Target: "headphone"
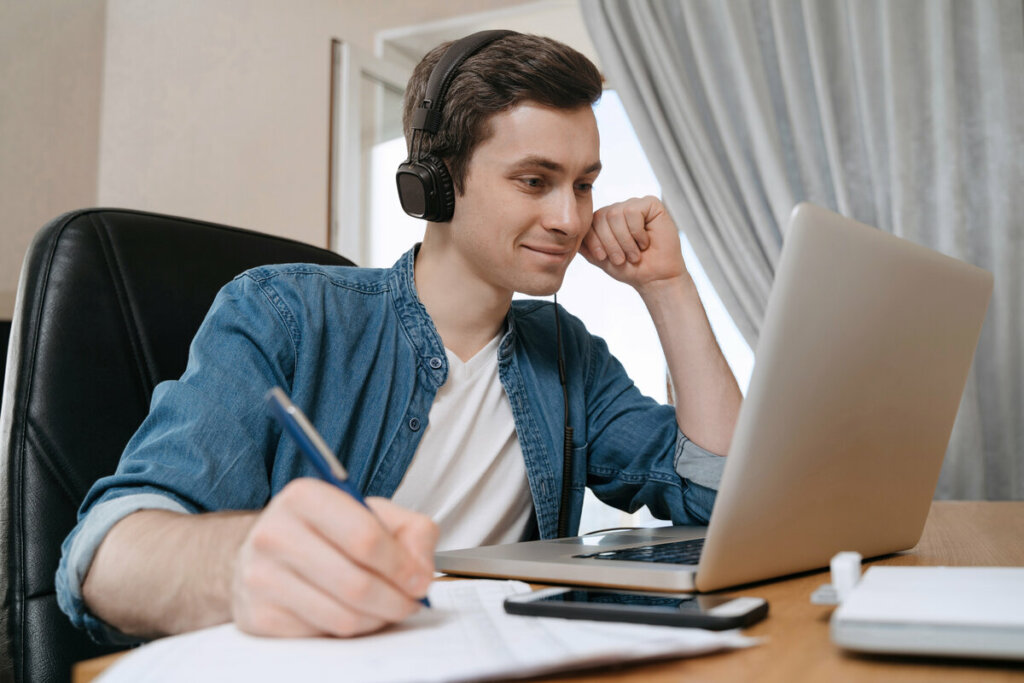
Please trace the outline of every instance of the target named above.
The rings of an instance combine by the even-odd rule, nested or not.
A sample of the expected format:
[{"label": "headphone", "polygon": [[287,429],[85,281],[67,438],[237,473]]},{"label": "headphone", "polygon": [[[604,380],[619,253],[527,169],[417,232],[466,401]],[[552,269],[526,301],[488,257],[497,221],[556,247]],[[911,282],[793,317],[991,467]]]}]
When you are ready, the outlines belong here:
[{"label": "headphone", "polygon": [[431,72],[423,99],[415,111],[412,118],[409,158],[397,167],[396,180],[400,202],[406,213],[413,217],[434,222],[446,222],[452,218],[455,204],[455,195],[452,179],[443,160],[431,154],[420,157],[419,149],[415,144],[416,134],[436,134],[441,125],[444,100],[450,86],[463,62],[485,46],[505,36],[516,33],[508,30],[490,30],[475,33],[458,40],[449,47]]}]

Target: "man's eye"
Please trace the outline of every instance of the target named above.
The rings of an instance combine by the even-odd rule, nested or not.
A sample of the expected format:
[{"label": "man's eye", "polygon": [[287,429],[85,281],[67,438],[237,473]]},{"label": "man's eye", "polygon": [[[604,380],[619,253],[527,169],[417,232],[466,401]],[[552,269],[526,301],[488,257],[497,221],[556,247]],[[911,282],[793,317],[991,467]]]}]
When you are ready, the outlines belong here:
[{"label": "man's eye", "polygon": [[533,188],[539,188],[543,186],[543,180],[538,177],[529,177],[521,179],[528,187]]},{"label": "man's eye", "polygon": [[593,183],[578,183],[576,187],[578,192],[583,193],[588,193],[592,191],[593,187]]}]

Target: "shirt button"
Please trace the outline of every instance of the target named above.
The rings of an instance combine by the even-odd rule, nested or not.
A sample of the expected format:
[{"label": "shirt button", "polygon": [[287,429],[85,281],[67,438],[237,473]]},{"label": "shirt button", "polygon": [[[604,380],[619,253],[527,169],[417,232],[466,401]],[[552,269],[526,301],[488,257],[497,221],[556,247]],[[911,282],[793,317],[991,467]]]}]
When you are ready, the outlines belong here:
[{"label": "shirt button", "polygon": [[408,424],[409,428],[413,431],[418,431],[420,427],[420,419],[414,417],[409,420]]},{"label": "shirt button", "polygon": [[433,357],[429,360],[429,364],[431,368],[436,370],[442,367],[443,363],[441,359],[437,357]]}]

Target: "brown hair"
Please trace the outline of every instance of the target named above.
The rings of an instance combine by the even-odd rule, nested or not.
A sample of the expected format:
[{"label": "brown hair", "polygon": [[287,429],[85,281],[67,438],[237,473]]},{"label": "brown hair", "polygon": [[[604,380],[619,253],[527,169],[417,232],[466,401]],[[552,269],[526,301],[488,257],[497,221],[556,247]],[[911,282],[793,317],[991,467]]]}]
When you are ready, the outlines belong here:
[{"label": "brown hair", "polygon": [[[586,57],[571,47],[552,39],[534,35],[514,33],[492,42],[463,62],[447,93],[443,105],[441,126],[436,134],[420,133],[417,140],[418,159],[431,153],[445,161],[457,192],[462,195],[469,162],[476,146],[490,138],[489,118],[526,101],[561,109],[573,109],[594,104],[601,96],[602,80],[597,67]],[[417,65],[406,89],[403,112],[403,127],[407,144],[411,152],[412,134],[411,121],[415,109],[423,99],[431,72],[451,43],[447,42],[435,47]]]}]

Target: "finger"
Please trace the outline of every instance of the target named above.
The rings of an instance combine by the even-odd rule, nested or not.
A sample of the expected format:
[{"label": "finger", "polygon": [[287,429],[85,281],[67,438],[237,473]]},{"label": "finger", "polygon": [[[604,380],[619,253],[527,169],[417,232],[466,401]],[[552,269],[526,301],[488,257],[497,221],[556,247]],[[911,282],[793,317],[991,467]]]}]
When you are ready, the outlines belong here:
[{"label": "finger", "polygon": [[238,610],[234,617],[235,624],[243,632],[259,636],[291,638],[313,637],[323,635],[325,632],[312,626],[304,620],[300,619],[289,611],[276,605],[263,604],[246,612]]},{"label": "finger", "polygon": [[594,231],[592,226],[585,236],[581,246],[581,252],[587,260],[596,265],[607,258],[607,254],[601,245],[600,240]]},{"label": "finger", "polygon": [[631,203],[624,207],[623,211],[627,228],[640,251],[644,251],[650,247],[650,236],[647,229],[648,225],[648,217],[644,207],[636,203]]},{"label": "finger", "polygon": [[372,616],[338,601],[297,575],[288,567],[270,562],[261,562],[253,566],[243,580],[249,592],[249,611],[244,618],[238,620],[240,628],[251,633],[281,637],[323,635],[346,637],[377,630],[392,620]]},{"label": "finger", "polygon": [[612,217],[613,211],[602,211],[600,216],[595,216],[595,220],[590,233],[595,236],[601,249],[606,255],[607,259],[614,265],[619,266],[623,265],[626,261],[625,253],[614,235],[610,224]]},{"label": "finger", "polygon": [[439,527],[433,520],[426,516],[399,506],[384,498],[368,498],[367,502],[384,525],[400,543],[415,557],[420,559],[426,569],[432,574],[434,570],[434,554],[440,533]]},{"label": "finger", "polygon": [[[326,483],[315,479],[300,479],[289,484],[274,499],[294,507],[294,511],[311,527],[316,529],[326,540],[354,562],[378,575],[409,596],[423,597],[433,575],[398,542],[372,512],[350,496]],[[305,481],[301,487],[295,486]]]},{"label": "finger", "polygon": [[[316,586],[300,579],[303,577],[293,576],[294,583],[290,586],[289,599],[285,607],[296,618],[304,620],[314,628],[333,636],[348,637],[377,630],[390,623],[398,622],[419,609],[418,603],[412,602],[400,617],[382,616],[377,609],[381,604],[369,601],[361,600],[362,596],[356,595],[356,599],[351,602],[334,600],[332,595],[321,590]],[[339,581],[344,585],[351,585],[352,577],[340,576]]]},{"label": "finger", "polygon": [[600,262],[593,254],[590,249],[585,242],[581,246],[578,252],[586,260],[593,265],[598,266]]},{"label": "finger", "polygon": [[632,263],[639,262],[640,250],[629,227],[627,219],[627,215],[622,207],[617,210],[608,214],[608,223],[614,238],[625,259]]},{"label": "finger", "polygon": [[253,546],[273,561],[289,568],[299,581],[314,587],[330,601],[379,620],[389,622],[398,622],[418,610],[418,604],[413,597],[400,590],[370,568],[364,567],[343,554],[331,543],[321,535],[316,527],[309,526],[300,518],[283,516],[253,533]]}]

